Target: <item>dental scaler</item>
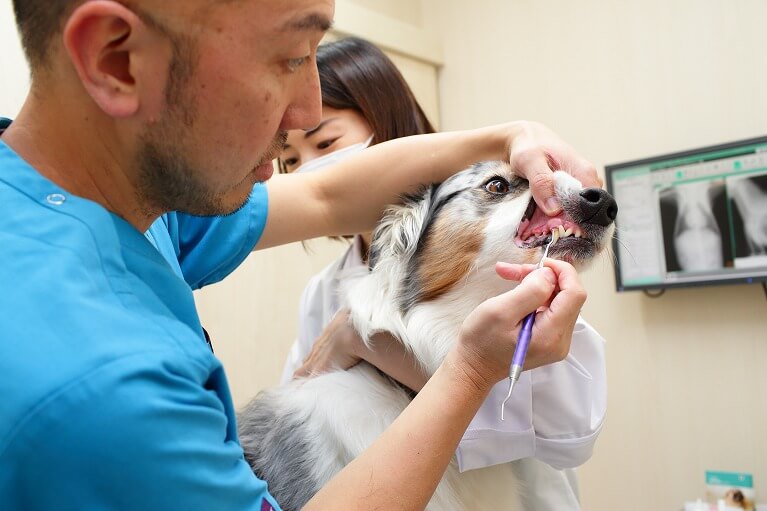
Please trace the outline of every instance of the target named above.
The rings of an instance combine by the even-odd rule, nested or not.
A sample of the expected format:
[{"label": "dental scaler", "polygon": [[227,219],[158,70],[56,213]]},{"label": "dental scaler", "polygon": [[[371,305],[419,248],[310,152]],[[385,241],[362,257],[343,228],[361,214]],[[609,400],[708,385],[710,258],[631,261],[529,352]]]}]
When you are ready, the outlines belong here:
[{"label": "dental scaler", "polygon": [[[510,399],[513,389],[520,376],[528,349],[532,335],[532,330],[536,314],[534,310],[524,318],[515,349],[512,360],[509,377],[509,387],[507,396],[501,405],[501,420],[504,421],[504,411],[506,402]],[[543,254],[535,269],[540,269],[548,254],[550,247],[559,239],[559,230],[553,229],[551,236],[551,240],[546,246]]]}]

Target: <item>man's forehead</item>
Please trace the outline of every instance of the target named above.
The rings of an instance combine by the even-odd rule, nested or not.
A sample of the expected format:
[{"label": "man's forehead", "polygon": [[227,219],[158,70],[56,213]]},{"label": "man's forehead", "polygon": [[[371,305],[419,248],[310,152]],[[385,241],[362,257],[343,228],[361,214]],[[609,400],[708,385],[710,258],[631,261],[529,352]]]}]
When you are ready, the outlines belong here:
[{"label": "man's forehead", "polygon": [[271,25],[276,23],[276,28],[287,31],[326,31],[331,28],[334,15],[335,4],[334,0],[254,0],[253,3],[259,12],[259,18],[266,21]]},{"label": "man's forehead", "polygon": [[136,0],[136,5],[142,7],[148,13],[164,13],[175,19],[184,19],[198,26],[208,25],[221,16],[230,23],[234,17],[250,27],[252,31],[281,32],[325,32],[331,28],[334,15],[335,0],[243,0],[224,2],[220,0],[195,0],[167,3],[163,0]]}]

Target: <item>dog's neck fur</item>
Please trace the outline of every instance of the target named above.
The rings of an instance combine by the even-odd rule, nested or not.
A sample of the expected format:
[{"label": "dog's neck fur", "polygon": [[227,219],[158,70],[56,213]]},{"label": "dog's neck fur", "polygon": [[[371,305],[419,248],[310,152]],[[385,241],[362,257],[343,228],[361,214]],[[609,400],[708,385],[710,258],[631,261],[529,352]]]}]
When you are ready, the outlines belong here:
[{"label": "dog's neck fur", "polygon": [[343,293],[350,302],[355,302],[351,320],[363,339],[368,339],[376,332],[389,331],[399,339],[413,354],[428,374],[433,374],[457,339],[464,319],[482,302],[514,287],[515,283],[503,280],[494,272],[495,262],[481,254],[471,272],[448,292],[434,300],[417,303],[404,313],[396,309],[402,276],[400,271],[382,271],[388,267],[394,269],[403,268],[395,261],[384,260],[389,258],[396,259],[394,255],[386,254],[375,272],[359,274],[357,278],[349,278],[347,291]]}]

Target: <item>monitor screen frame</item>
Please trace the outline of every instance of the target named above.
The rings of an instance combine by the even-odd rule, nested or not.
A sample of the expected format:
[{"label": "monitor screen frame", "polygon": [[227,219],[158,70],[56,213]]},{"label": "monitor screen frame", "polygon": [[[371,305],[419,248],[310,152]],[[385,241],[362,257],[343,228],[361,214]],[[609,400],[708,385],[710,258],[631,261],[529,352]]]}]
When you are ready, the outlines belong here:
[{"label": "monitor screen frame", "polygon": [[[680,282],[625,285],[621,275],[621,263],[619,253],[618,233],[612,238],[612,247],[614,255],[614,262],[615,284],[617,292],[667,289],[676,288],[683,288],[726,285],[760,283],[767,282],[767,275],[710,279],[701,276],[701,280]],[[604,166],[607,191],[614,196],[614,176],[616,172],[629,167],[636,166],[648,165],[678,158],[684,158],[696,155],[732,149],[744,146],[760,144],[767,144],[767,135],[707,146],[630,161],[609,164]],[[620,202],[618,206],[620,216]]]}]

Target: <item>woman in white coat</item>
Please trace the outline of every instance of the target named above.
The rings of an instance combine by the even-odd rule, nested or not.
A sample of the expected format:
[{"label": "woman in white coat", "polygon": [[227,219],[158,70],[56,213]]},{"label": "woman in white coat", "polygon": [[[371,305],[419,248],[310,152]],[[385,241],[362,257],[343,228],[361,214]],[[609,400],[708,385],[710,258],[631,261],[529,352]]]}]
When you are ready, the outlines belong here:
[{"label": "woman in white coat", "polygon": [[[603,422],[606,406],[606,382],[603,338],[580,318],[575,327],[570,352],[564,361],[523,372],[507,408],[505,422],[499,421],[498,403],[504,400],[506,389],[504,381],[495,387],[464,435],[456,454],[461,472],[509,462],[517,478],[526,487],[523,508],[531,511],[580,510],[576,475],[573,469],[589,459]],[[371,145],[395,138],[434,131],[401,75],[389,59],[374,45],[358,38],[351,38],[320,46],[317,55],[323,102],[322,122],[314,130],[289,132],[287,145],[279,160],[281,172],[307,172],[318,171]],[[366,265],[370,233],[354,235],[352,244],[343,256],[311,279],[302,295],[299,313],[299,334],[284,368],[283,380],[318,373],[333,367],[347,368],[364,359],[417,392],[427,379],[397,342],[384,334],[375,340],[376,351],[370,351],[347,323],[345,311],[340,311],[337,295],[342,275],[351,268]]]}]

